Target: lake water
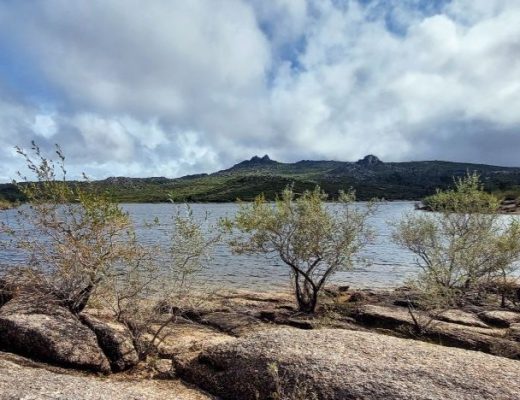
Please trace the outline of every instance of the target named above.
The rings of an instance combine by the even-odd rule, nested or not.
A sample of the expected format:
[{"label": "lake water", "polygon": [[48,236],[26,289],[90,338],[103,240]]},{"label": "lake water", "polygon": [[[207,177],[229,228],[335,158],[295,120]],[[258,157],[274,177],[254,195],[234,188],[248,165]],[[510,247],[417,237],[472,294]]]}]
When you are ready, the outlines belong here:
[{"label": "lake water", "polygon": [[[407,278],[415,275],[418,270],[414,255],[400,248],[391,241],[391,226],[387,223],[397,220],[405,213],[414,212],[414,202],[388,202],[379,205],[369,220],[376,235],[372,243],[365,248],[361,255],[362,260],[357,261],[352,271],[338,272],[330,282],[358,287],[387,287],[402,284]],[[223,243],[216,247],[212,263],[203,274],[203,279],[211,285],[247,289],[274,289],[289,285],[289,272],[287,266],[277,258],[263,255],[240,255],[232,254],[227,244]],[[172,215],[176,212],[178,206],[169,204],[128,204],[123,206],[129,212],[137,226],[138,234],[141,240],[148,243],[167,245]],[[222,204],[191,204],[195,218],[203,218],[208,212],[210,224],[223,217],[233,217],[238,206],[231,203]],[[145,223],[155,217],[159,219],[160,225],[148,230]],[[363,202],[357,205],[363,207]],[[328,207],[335,207],[333,203]]]},{"label": "lake water", "polygon": [[[400,248],[392,242],[390,222],[399,220],[404,214],[418,212],[414,210],[414,202],[388,202],[378,205],[375,213],[369,218],[369,222],[376,234],[374,241],[364,249],[361,255],[363,259],[356,262],[353,270],[336,273],[329,282],[340,284],[346,284],[356,287],[390,287],[402,284],[407,278],[415,276],[419,270],[414,255],[405,249]],[[212,286],[239,289],[268,290],[289,286],[289,270],[278,258],[261,255],[233,255],[225,242],[216,247],[213,260],[201,277],[203,281]],[[124,204],[124,209],[128,211],[136,225],[139,241],[153,245],[168,246],[172,219],[180,206],[169,204]],[[218,221],[221,217],[233,217],[238,206],[231,203],[223,204],[191,204],[195,218],[203,218],[208,213],[210,223]],[[18,252],[0,250],[0,264],[20,263],[24,261]],[[13,220],[14,210],[0,212],[0,221]],[[146,225],[157,216],[159,224],[149,229]],[[363,203],[357,203],[359,207],[364,207]],[[330,203],[329,207],[338,206]]]}]

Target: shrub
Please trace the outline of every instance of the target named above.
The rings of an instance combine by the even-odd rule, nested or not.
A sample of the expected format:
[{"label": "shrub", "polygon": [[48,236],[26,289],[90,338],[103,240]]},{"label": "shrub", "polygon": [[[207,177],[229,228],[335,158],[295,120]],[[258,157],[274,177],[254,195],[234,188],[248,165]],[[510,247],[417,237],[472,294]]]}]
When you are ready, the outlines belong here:
[{"label": "shrub", "polygon": [[16,206],[16,204],[3,199],[0,199],[0,211],[10,209]]},{"label": "shrub", "polygon": [[422,200],[424,206],[432,211],[443,212],[468,213],[495,213],[499,207],[500,203],[499,199],[493,195],[484,191],[483,186],[477,173],[469,173],[462,177],[454,179],[454,188],[445,191],[437,190],[436,194],[427,197]]},{"label": "shrub", "polygon": [[114,272],[116,266],[133,257],[132,226],[126,213],[104,193],[98,193],[92,190],[87,179],[82,184],[66,182],[65,158],[59,147],[56,148],[57,161],[45,158],[37,145],[32,142],[32,155],[19,148],[17,150],[26,160],[28,168],[34,174],[36,181],[30,182],[22,176],[22,182],[16,184],[27,200],[27,205],[19,208],[12,226],[3,226],[3,230],[9,232],[12,236],[11,244],[24,253],[28,263],[27,268],[8,268],[7,274],[16,274],[17,284],[40,294],[49,294],[74,313],[81,312],[98,286]]},{"label": "shrub", "polygon": [[395,242],[417,255],[417,261],[422,271],[415,283],[428,298],[443,302],[453,303],[459,301],[471,291],[477,290],[480,285],[500,277],[507,278],[515,267],[515,262],[520,258],[520,222],[516,220],[506,221],[497,211],[498,201],[492,196],[484,192],[476,174],[457,180],[454,189],[435,194],[432,208],[439,213],[431,214],[409,214],[396,224],[393,237]]},{"label": "shrub", "polygon": [[238,253],[252,253],[275,254],[288,266],[291,272],[297,302],[299,310],[306,313],[311,313],[315,310],[319,294],[327,280],[338,270],[351,268],[354,257],[369,239],[371,234],[366,222],[368,214],[372,211],[370,207],[364,209],[353,206],[354,192],[341,193],[338,208],[328,208],[325,203],[328,196],[317,187],[312,191],[306,191],[296,199],[292,187],[287,187],[273,204],[268,203],[263,196],[258,196],[252,204],[242,204],[234,220],[225,222],[229,228],[234,228],[246,235],[232,239],[231,244],[233,250]]},{"label": "shrub", "polygon": [[[182,212],[179,208],[172,218],[172,224],[168,226],[170,231],[162,231],[170,236],[168,248],[138,246],[133,258],[120,269],[119,273],[115,273],[105,280],[98,293],[97,297],[104,306],[112,310],[116,319],[128,327],[141,360],[146,358],[170,335],[167,326],[175,321],[184,310],[200,305],[200,297],[196,294],[200,284],[200,275],[206,268],[212,257],[214,247],[221,239],[222,232],[208,222],[208,216],[201,221],[195,218],[190,207],[186,206],[186,212]],[[211,295],[206,289],[204,299]],[[157,222],[151,226],[157,226]]]}]

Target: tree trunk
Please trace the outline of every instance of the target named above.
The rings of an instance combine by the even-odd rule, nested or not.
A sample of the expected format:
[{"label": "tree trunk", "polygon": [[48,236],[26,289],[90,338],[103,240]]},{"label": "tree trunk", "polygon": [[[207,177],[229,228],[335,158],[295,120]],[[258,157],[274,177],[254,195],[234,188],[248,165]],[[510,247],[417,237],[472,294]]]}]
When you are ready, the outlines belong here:
[{"label": "tree trunk", "polygon": [[303,284],[300,281],[301,274],[296,273],[294,276],[295,282],[295,290],[296,298],[298,306],[298,311],[303,313],[310,314],[314,313],[317,304],[318,290],[313,284],[303,277]]}]

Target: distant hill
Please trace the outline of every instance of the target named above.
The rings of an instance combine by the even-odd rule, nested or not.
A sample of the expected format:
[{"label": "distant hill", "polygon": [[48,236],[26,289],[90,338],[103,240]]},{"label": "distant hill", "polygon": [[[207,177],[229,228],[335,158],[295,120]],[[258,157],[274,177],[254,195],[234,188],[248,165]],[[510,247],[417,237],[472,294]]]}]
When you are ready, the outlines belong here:
[{"label": "distant hill", "polygon": [[[355,188],[358,199],[365,200],[376,197],[391,200],[418,200],[435,192],[435,188],[445,188],[453,184],[453,178],[475,171],[480,174],[486,189],[503,195],[520,193],[520,168],[494,166],[488,165],[439,161],[384,162],[371,154],[356,162],[316,161],[305,160],[294,163],[285,163],[274,161],[266,155],[262,157],[255,156],[224,170],[209,174],[200,174],[171,179],[163,177],[141,178],[111,177],[94,183],[98,188],[110,191],[116,199],[122,202],[167,202],[169,193],[175,201],[202,202],[226,202],[238,199],[251,200],[262,192],[269,199],[273,199],[286,185],[293,184],[297,192],[312,188],[319,184],[333,199],[341,189]],[[20,195],[11,184],[0,185],[0,198],[15,199]]]}]

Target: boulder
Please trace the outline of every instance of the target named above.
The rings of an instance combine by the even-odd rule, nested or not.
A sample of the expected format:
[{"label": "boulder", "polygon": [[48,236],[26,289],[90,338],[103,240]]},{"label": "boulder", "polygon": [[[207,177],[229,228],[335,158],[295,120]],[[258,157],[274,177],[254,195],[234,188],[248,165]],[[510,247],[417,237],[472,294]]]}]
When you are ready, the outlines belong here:
[{"label": "boulder", "polygon": [[482,353],[440,346],[428,343],[373,333],[352,331],[339,329],[303,330],[284,328],[256,333],[230,342],[211,347],[192,359],[175,360],[177,373],[182,378],[203,387],[211,393],[226,399],[264,399],[282,395],[286,398],[304,393],[303,398],[326,400],[355,399],[363,400],[404,399],[408,400],[493,399],[511,400],[520,398],[519,362]]},{"label": "boulder", "polygon": [[96,335],[76,317],[66,309],[49,300],[45,303],[41,302],[34,303],[24,297],[16,297],[0,309],[0,348],[4,350],[44,361],[61,366],[89,370],[106,373],[110,371],[109,363],[99,346]]},{"label": "boulder", "polygon": [[499,327],[508,327],[514,323],[520,323],[520,313],[510,311],[500,310],[496,310],[492,311],[484,311],[478,314],[481,319],[489,324]]},{"label": "boulder", "polygon": [[444,321],[463,325],[479,327],[484,328],[489,328],[489,326],[479,319],[475,314],[456,309],[444,311],[436,315],[436,319]]},{"label": "boulder", "polygon": [[134,346],[132,336],[126,327],[122,324],[111,321],[103,321],[85,313],[80,316],[82,322],[92,330],[96,334],[99,344],[110,363],[112,371],[119,372],[130,368],[136,365],[139,361],[139,356]]},{"label": "boulder", "polygon": [[175,377],[175,372],[173,368],[172,359],[157,359],[152,361],[151,365],[156,373],[154,378],[163,379],[169,379]]}]

